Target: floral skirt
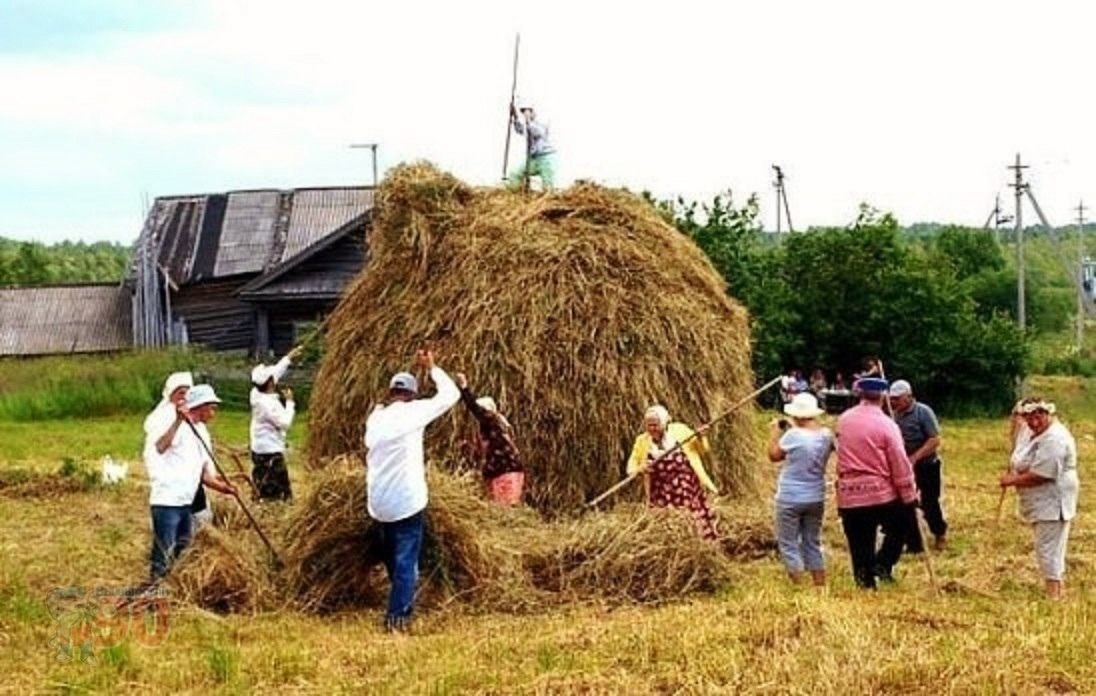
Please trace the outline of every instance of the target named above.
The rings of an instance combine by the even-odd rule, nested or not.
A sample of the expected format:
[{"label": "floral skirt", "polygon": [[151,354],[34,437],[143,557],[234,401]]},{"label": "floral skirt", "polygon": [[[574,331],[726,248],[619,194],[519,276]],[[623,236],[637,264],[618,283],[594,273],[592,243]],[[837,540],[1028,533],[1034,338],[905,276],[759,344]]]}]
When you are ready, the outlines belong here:
[{"label": "floral skirt", "polygon": [[714,516],[708,506],[699,480],[684,453],[680,451],[676,451],[655,464],[650,473],[650,504],[655,507],[671,507],[687,509],[693,515],[698,532],[703,538],[716,539],[717,535]]},{"label": "floral skirt", "polygon": [[502,474],[488,480],[487,485],[489,496],[494,502],[504,506],[515,506],[521,504],[525,474],[519,471]]}]

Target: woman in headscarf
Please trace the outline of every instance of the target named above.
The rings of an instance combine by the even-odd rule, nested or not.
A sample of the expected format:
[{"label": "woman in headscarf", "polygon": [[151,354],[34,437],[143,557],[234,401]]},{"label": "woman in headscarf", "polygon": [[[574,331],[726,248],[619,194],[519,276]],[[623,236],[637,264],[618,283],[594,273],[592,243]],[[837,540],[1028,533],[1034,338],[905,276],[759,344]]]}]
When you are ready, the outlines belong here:
[{"label": "woman in headscarf", "polygon": [[1079,484],[1077,469],[1077,452],[1075,440],[1065,425],[1055,419],[1055,404],[1039,399],[1034,399],[1019,405],[1026,427],[1017,437],[1009,471],[1000,476],[1001,487],[1015,486],[1018,495],[1021,515],[1024,521],[1032,525],[1036,558],[1043,574],[1047,598],[1059,601],[1063,595],[1066,548],[1071,522],[1076,513]]},{"label": "woman in headscarf", "polygon": [[714,517],[705,499],[704,488],[716,495],[718,490],[704,469],[701,456],[709,451],[705,437],[706,427],[695,432],[684,423],[672,422],[668,410],[660,405],[654,405],[646,411],[644,419],[645,431],[636,438],[627,467],[628,475],[643,472],[649,505],[656,507],[672,507],[685,508],[693,514],[699,532],[704,538],[713,539],[717,537]]},{"label": "woman in headscarf", "polygon": [[478,424],[478,440],[474,446],[476,460],[480,465],[488,493],[492,500],[502,505],[511,506],[521,504],[525,473],[513,435],[513,428],[504,415],[499,412],[496,402],[491,396],[478,397],[469,387],[467,377],[462,373],[456,373],[456,381],[461,393],[461,399]]}]

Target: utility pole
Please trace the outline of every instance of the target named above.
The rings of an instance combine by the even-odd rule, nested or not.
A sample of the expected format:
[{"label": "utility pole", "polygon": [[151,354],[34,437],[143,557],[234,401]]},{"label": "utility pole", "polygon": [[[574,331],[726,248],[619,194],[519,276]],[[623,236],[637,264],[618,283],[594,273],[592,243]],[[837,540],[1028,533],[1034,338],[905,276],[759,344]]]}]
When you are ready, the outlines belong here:
[{"label": "utility pole", "polygon": [[794,228],[792,222],[784,181],[784,174],[781,167],[775,164],[771,167],[775,171],[776,179],[773,185],[776,192],[777,227],[776,231],[778,235],[782,232],[782,208],[787,220],[789,233],[794,233]]},{"label": "utility pole", "polygon": [[1000,243],[1000,227],[1005,224],[1012,221],[1013,218],[1002,210],[1000,200],[1000,194],[995,195],[995,204],[994,208],[988,216],[984,225],[984,229],[993,229],[996,243]]},{"label": "utility pole", "polygon": [[1022,222],[1022,201],[1026,186],[1023,180],[1022,170],[1028,168],[1028,165],[1022,165],[1020,154],[1016,153],[1015,165],[1007,167],[1014,170],[1014,183],[1010,185],[1015,188],[1015,224],[1017,255],[1017,321],[1021,332],[1026,331],[1025,271],[1024,246]]},{"label": "utility pole", "polygon": [[349,146],[352,149],[363,149],[367,148],[371,150],[372,158],[372,184],[375,189],[378,184],[377,153],[378,143],[356,143]]},{"label": "utility pole", "polygon": [[1076,347],[1079,354],[1083,350],[1086,295],[1084,291],[1084,259],[1085,253],[1084,232],[1085,218],[1084,213],[1086,209],[1082,199],[1075,209],[1078,213],[1077,220],[1078,225],[1077,232],[1077,276],[1078,280],[1077,293],[1076,342]]}]

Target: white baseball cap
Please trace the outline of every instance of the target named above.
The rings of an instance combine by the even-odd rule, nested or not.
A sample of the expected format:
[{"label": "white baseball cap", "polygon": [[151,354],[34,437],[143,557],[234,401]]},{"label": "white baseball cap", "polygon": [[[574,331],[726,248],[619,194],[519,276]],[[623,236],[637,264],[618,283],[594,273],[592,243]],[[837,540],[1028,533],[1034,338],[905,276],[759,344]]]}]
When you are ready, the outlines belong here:
[{"label": "white baseball cap", "polygon": [[398,390],[407,391],[417,395],[418,389],[417,379],[412,374],[405,372],[401,372],[394,375],[391,379],[389,385],[389,390]]}]

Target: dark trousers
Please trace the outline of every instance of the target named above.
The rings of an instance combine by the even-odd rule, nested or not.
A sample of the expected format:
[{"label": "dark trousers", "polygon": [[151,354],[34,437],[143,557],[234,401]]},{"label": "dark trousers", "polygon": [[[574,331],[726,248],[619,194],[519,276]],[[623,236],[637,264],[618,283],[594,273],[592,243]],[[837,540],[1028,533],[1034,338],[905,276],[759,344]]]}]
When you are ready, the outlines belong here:
[{"label": "dark trousers", "polygon": [[[854,576],[858,587],[873,590],[876,586],[876,576],[890,576],[893,567],[899,560],[909,529],[909,506],[897,501],[880,505],[840,509],[839,513],[849,548]],[[877,535],[881,528],[883,535],[882,545],[877,549]]]},{"label": "dark trousers", "polygon": [[166,506],[152,505],[151,510],[153,529],[153,540],[150,558],[150,574],[153,581],[164,577],[174,561],[189,543],[192,535],[191,514],[191,506]]},{"label": "dark trousers", "polygon": [[386,615],[386,623],[405,621],[411,617],[418,574],[418,566],[425,521],[425,510],[397,522],[377,522],[382,557],[391,585]]},{"label": "dark trousers", "polygon": [[939,537],[945,536],[948,526],[945,520],[940,503],[940,498],[942,490],[941,461],[937,456],[930,459],[915,463],[914,470],[916,485],[920,492],[920,506],[923,511],[926,523],[934,536]]},{"label": "dark trousers", "polygon": [[251,452],[251,458],[253,465],[252,478],[258,491],[260,499],[291,500],[292,495],[288,473],[283,453],[262,454]]}]

